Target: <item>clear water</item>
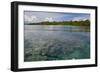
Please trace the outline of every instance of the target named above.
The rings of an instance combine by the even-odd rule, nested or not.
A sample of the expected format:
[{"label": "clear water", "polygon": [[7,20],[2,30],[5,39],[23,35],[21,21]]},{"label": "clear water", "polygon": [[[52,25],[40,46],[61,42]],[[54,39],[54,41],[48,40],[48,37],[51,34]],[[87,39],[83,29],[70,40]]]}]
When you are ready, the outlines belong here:
[{"label": "clear water", "polygon": [[62,60],[79,59],[86,59],[90,58],[90,35],[89,28],[85,27],[73,26],[55,25],[25,25],[24,28],[24,60],[25,62],[34,61],[41,61]]}]

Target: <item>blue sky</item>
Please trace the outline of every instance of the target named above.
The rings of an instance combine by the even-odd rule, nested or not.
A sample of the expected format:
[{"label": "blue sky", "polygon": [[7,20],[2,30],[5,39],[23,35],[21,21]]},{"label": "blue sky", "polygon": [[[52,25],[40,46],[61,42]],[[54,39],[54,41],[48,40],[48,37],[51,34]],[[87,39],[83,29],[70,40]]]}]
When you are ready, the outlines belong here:
[{"label": "blue sky", "polygon": [[82,13],[68,13],[54,12],[47,12],[33,11],[24,11],[24,22],[27,23],[36,23],[46,21],[53,22],[54,21],[58,22],[56,21],[74,21],[87,20],[87,19],[90,20],[90,14]]}]

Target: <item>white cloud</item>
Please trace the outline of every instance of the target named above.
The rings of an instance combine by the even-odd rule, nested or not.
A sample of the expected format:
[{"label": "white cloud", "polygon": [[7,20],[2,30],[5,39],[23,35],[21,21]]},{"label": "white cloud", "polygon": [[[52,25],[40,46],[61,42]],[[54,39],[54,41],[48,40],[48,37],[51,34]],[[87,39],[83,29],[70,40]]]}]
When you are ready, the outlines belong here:
[{"label": "white cloud", "polygon": [[[24,16],[25,14],[25,23],[35,22],[33,23],[37,22],[50,21],[48,22],[57,21],[58,20],[59,22],[58,18],[63,18],[61,17],[65,16],[65,14],[59,13],[54,13],[50,12],[52,13],[46,12],[35,12],[29,11],[25,11]],[[68,16],[69,16],[69,15],[68,14]]]},{"label": "white cloud", "polygon": [[86,20],[89,20],[91,18],[83,17],[74,17],[72,21],[77,21],[84,20],[82,21]]},{"label": "white cloud", "polygon": [[31,16],[31,22],[37,22],[38,18],[35,16]]},{"label": "white cloud", "polygon": [[24,15],[24,19],[25,23],[29,23],[30,17],[26,15]]},{"label": "white cloud", "polygon": [[38,20],[38,18],[36,16],[32,15],[33,16],[24,15],[24,19],[25,23],[37,22]]},{"label": "white cloud", "polygon": [[52,22],[53,20],[53,18],[51,17],[47,17],[43,20],[46,21]]}]

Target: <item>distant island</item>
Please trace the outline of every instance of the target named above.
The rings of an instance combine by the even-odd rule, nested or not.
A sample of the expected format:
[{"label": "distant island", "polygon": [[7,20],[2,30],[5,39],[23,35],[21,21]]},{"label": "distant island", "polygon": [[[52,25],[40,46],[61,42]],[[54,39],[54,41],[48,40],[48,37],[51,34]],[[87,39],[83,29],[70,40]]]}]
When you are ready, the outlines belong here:
[{"label": "distant island", "polygon": [[55,22],[57,21],[50,22],[48,21],[36,23],[28,23],[24,25],[66,25],[79,26],[88,26],[89,28],[90,24],[90,20],[82,20],[78,21],[63,21]]}]

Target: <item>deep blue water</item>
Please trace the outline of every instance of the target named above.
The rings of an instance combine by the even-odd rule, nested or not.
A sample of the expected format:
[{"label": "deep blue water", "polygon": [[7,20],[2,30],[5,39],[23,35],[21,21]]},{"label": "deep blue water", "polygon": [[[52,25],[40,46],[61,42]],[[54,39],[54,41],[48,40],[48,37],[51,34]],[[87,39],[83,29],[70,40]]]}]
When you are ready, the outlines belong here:
[{"label": "deep blue water", "polygon": [[88,29],[85,27],[74,26],[54,25],[25,25],[24,30],[24,60],[25,62],[32,61],[40,61],[44,60],[42,61],[51,60],[62,60],[79,59],[86,59],[90,58],[90,34],[89,29]]}]

